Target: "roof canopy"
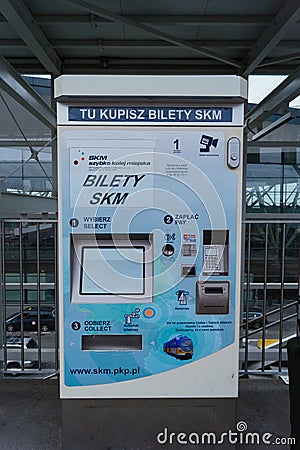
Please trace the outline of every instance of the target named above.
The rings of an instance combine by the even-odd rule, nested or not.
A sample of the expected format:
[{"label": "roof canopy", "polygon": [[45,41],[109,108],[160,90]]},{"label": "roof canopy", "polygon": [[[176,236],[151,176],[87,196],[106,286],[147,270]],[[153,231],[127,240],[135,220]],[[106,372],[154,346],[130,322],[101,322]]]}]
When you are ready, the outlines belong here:
[{"label": "roof canopy", "polygon": [[[262,122],[269,116],[279,110],[287,112],[289,101],[300,94],[300,43],[299,36],[300,0],[262,0],[258,1],[240,0],[185,0],[153,0],[149,2],[134,0],[64,0],[57,1],[41,0],[0,0],[0,41],[1,45],[0,68],[0,88],[18,101],[49,127],[54,128],[56,121],[54,112],[41,103],[29,87],[25,87],[19,73],[46,73],[56,77],[65,74],[138,75],[238,75],[246,78],[251,74],[281,74],[288,75],[287,79],[259,105],[251,110],[246,118],[249,129],[260,131]],[[288,112],[284,117],[284,122],[291,120],[294,116]],[[274,126],[281,126],[282,121]]]},{"label": "roof canopy", "polygon": [[187,0],[153,0],[149,2],[134,0],[63,0],[56,1],[41,0],[1,0],[0,13],[0,39],[2,56],[21,73],[51,73],[56,76],[62,73],[131,73],[238,74],[244,76],[254,73],[261,74],[288,74],[300,64],[299,22],[300,16],[300,5],[298,0],[262,0],[258,1],[240,0]]}]

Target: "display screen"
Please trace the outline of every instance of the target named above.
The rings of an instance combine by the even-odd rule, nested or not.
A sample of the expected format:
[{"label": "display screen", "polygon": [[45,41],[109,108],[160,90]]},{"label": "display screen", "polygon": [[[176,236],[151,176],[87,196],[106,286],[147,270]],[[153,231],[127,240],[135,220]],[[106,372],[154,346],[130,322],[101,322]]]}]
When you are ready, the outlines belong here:
[{"label": "display screen", "polygon": [[80,295],[103,295],[107,294],[116,295],[143,295],[145,290],[145,246],[123,247],[106,246],[104,247],[82,247],[80,287]]},{"label": "display screen", "polygon": [[205,256],[218,256],[218,251],[217,247],[209,247],[205,248]]}]

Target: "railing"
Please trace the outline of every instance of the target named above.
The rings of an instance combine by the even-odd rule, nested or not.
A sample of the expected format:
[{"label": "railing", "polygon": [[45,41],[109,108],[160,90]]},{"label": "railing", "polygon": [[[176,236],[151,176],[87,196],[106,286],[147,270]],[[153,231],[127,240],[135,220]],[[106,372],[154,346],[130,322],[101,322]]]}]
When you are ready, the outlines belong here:
[{"label": "railing", "polygon": [[[28,374],[42,378],[58,373],[58,338],[57,271],[57,220],[20,219],[16,220],[3,219],[0,223],[1,239],[1,296],[2,338],[0,358],[3,362],[3,375],[19,374],[23,375]],[[285,345],[287,340],[298,334],[297,321],[299,314],[299,276],[300,222],[258,221],[245,223],[246,230],[244,295],[242,308],[244,314],[241,319],[240,336],[240,374],[260,373],[262,374],[283,373],[287,370],[287,355]],[[45,314],[54,314],[53,327],[45,327]],[[9,318],[14,314],[19,316],[19,327],[9,326]],[[29,312],[32,313],[30,326],[26,321]],[[270,292],[276,298],[269,304]]]},{"label": "railing", "polygon": [[243,312],[240,329],[240,375],[257,374],[282,374],[287,372],[287,356],[286,345],[287,341],[298,334],[299,298],[300,222],[296,221],[284,221],[276,220],[270,221],[263,220],[259,221],[246,221],[245,226],[245,262],[244,295],[242,307]]},{"label": "railing", "polygon": [[[285,345],[288,340],[299,334],[299,328],[296,324],[295,331],[286,337],[279,339],[267,338],[267,330],[275,329],[278,324],[281,336],[282,336],[283,324],[299,317],[299,301],[297,300],[281,308],[277,308],[266,314],[265,316],[249,319],[249,314],[246,320],[240,326],[241,330],[240,335],[241,346],[240,357],[240,364],[241,366],[240,373],[245,375],[250,374],[265,373],[269,374],[286,372],[287,368],[285,364],[287,361],[287,357]],[[283,317],[281,313],[294,308],[295,312]],[[270,317],[279,314],[280,318],[269,323]],[[253,345],[251,340],[252,335],[257,345]]]},{"label": "railing", "polygon": [[[41,378],[58,374],[58,310],[56,286],[57,272],[57,219],[38,220],[34,219],[14,220],[5,219],[0,222],[1,228],[1,294],[2,340],[1,359],[3,363],[3,375],[29,375]],[[19,283],[15,282],[15,273],[19,273]],[[45,283],[45,279],[54,281]]]}]

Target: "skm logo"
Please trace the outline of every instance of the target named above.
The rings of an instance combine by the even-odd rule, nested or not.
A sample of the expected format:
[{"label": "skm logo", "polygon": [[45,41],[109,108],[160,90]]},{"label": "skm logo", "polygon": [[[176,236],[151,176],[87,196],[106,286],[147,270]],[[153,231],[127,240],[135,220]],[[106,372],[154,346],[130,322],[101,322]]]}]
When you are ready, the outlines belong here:
[{"label": "skm logo", "polygon": [[90,155],[89,157],[89,161],[106,161],[108,157],[107,155]]}]

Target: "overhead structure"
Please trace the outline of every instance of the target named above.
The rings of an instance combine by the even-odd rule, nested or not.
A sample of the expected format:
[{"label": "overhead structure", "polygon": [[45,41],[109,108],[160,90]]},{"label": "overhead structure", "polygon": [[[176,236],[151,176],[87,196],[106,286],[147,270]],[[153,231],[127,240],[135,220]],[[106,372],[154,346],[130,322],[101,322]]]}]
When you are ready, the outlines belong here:
[{"label": "overhead structure", "polygon": [[48,74],[55,78],[61,74],[137,74],[192,75],[206,74],[239,75],[246,78],[250,75],[277,74],[286,75],[287,79],[259,105],[246,115],[247,123],[257,141],[274,127],[264,128],[263,122],[276,112],[283,111],[284,120],[277,123],[275,127],[291,119],[294,115],[289,113],[289,102],[300,93],[299,65],[300,61],[300,45],[299,32],[300,10],[299,0],[262,0],[258,2],[249,2],[245,0],[229,0],[225,3],[208,0],[204,3],[193,0],[187,3],[175,1],[172,7],[158,0],[154,0],[150,3],[120,0],[116,2],[91,0],[62,0],[56,3],[45,0],[2,0],[0,7],[0,32],[1,58],[0,87],[26,108],[51,129],[55,128],[55,113],[49,106],[45,106],[29,88],[24,86],[18,74]]},{"label": "overhead structure", "polygon": [[1,9],[2,13],[12,27],[32,51],[47,71],[56,75],[60,74],[61,61],[34,19],[26,5],[22,0],[2,0],[1,5]]},{"label": "overhead structure", "polygon": [[259,37],[254,46],[245,57],[242,61],[243,69],[242,75],[247,76],[253,72],[265,58],[267,58],[269,55],[285,35],[288,34],[290,29],[296,26],[300,18],[300,5],[298,0],[290,0],[285,3],[284,8],[280,9],[273,21],[271,26],[267,27],[263,34]]},{"label": "overhead structure", "polygon": [[57,77],[60,73],[153,73],[194,73],[235,74],[246,76],[253,74],[288,74],[299,65],[299,29],[300,8],[298,0],[264,0],[257,2],[230,0],[225,3],[212,1],[200,2],[196,0],[172,3],[172,10],[166,3],[154,0],[150,3],[121,0],[117,2],[89,0],[62,0],[58,2],[50,2],[46,0],[2,0],[0,7],[0,42],[3,56],[21,73],[50,73]]},{"label": "overhead structure", "polygon": [[235,67],[240,67],[239,63],[229,58],[224,57],[221,53],[217,53],[209,50],[194,43],[190,43],[187,41],[171,35],[144,24],[122,16],[100,7],[97,1],[91,0],[86,1],[78,0],[68,0],[89,11],[114,22],[134,27],[136,28],[177,46],[192,50],[201,55],[207,56],[213,59]]},{"label": "overhead structure", "polygon": [[268,118],[274,113],[281,109],[287,110],[290,101],[294,98],[300,94],[300,68],[297,68],[275,89],[257,105],[245,116],[247,123],[249,126],[261,123]]},{"label": "overhead structure", "polygon": [[55,113],[41,98],[28,84],[14,68],[0,55],[0,89],[8,94],[43,123],[51,129],[56,129],[56,117]]}]

